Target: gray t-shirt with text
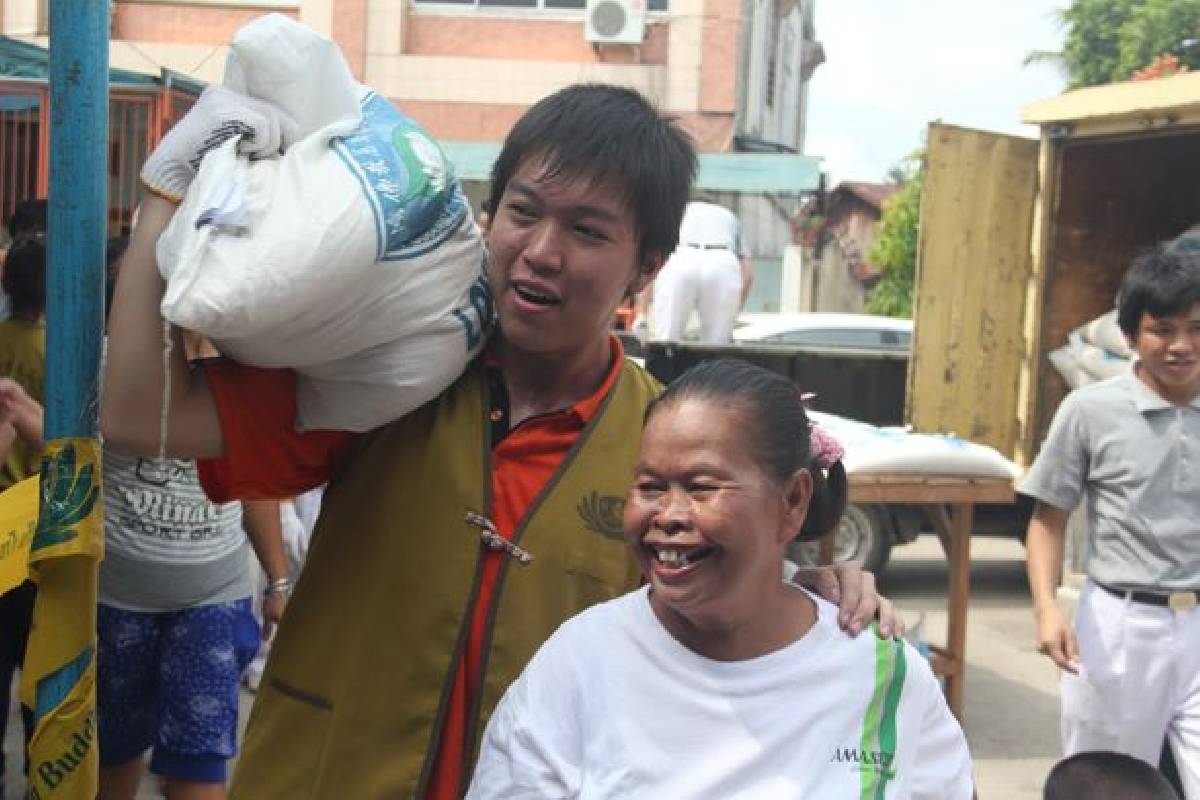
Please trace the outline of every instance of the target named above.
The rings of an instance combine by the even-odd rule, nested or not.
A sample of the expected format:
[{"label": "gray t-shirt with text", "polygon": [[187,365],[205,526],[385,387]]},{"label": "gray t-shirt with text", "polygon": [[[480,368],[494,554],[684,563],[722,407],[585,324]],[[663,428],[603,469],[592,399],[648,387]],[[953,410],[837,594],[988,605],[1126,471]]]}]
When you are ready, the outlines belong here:
[{"label": "gray t-shirt with text", "polygon": [[194,460],[129,457],[104,449],[105,555],[100,567],[99,600],[104,604],[135,611],[165,612],[246,598],[252,593],[249,543],[242,527],[241,503],[215,504],[209,501],[200,486]]}]

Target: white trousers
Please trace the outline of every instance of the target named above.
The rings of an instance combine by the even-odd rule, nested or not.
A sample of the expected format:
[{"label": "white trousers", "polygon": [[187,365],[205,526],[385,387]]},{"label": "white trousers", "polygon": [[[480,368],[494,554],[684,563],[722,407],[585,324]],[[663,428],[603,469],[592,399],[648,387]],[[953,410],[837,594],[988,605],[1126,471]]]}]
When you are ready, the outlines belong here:
[{"label": "white trousers", "polygon": [[700,340],[706,343],[728,343],[739,308],[742,279],[739,259],[732,251],[725,249],[707,250],[680,245],[664,266],[654,282],[651,336],[656,339],[680,339],[693,310],[697,312],[700,322]]},{"label": "white trousers", "polygon": [[1187,800],[1200,800],[1200,608],[1178,612],[1113,596],[1088,581],[1082,589],[1076,620],[1082,663],[1079,676],[1063,673],[1061,687],[1061,729],[1065,755],[1094,750],[1109,750],[1127,753],[1157,766],[1165,734],[1172,748]]}]

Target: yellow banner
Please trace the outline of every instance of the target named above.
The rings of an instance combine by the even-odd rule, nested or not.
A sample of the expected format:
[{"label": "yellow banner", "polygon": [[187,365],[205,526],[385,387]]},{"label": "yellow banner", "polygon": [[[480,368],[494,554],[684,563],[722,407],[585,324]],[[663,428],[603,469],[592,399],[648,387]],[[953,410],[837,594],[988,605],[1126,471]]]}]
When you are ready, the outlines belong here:
[{"label": "yellow banner", "polygon": [[29,575],[29,553],[37,523],[39,496],[39,478],[34,476],[19,483],[0,493],[0,595],[20,585]]},{"label": "yellow banner", "polygon": [[98,562],[103,552],[103,510],[100,493],[100,447],[96,440],[64,439],[47,443],[40,478],[40,513],[29,548],[30,570],[39,586],[22,676],[22,701],[34,710],[36,725],[30,747],[29,798],[94,798],[98,790],[98,756],[95,716],[96,625]]},{"label": "yellow banner", "polygon": [[102,557],[103,541],[103,518],[100,497],[100,447],[98,441],[83,439],[63,439],[49,442],[43,456],[40,483],[41,504],[37,529],[31,546],[30,563],[66,556],[83,555],[96,560]]},{"label": "yellow banner", "polygon": [[38,565],[39,585],[22,679],[22,701],[35,710],[36,727],[29,748],[28,799],[51,798],[90,799],[98,794],[98,754],[95,717],[95,691],[96,669],[95,646],[97,563],[89,558],[76,556],[55,559]]}]

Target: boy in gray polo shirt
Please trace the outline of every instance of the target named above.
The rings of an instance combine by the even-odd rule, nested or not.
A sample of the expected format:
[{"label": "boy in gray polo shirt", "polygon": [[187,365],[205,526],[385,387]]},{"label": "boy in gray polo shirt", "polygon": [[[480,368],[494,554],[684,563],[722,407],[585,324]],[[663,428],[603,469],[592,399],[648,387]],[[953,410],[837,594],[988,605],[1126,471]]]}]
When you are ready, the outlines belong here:
[{"label": "boy in gray polo shirt", "polygon": [[[1020,490],[1037,501],[1027,535],[1028,573],[1038,626],[1038,647],[1062,669],[1062,735],[1066,755],[1089,750],[1117,750],[1156,764],[1165,733],[1174,751],[1188,800],[1200,800],[1200,537],[1200,255],[1161,249],[1136,259],[1122,283],[1118,299],[1118,323],[1136,353],[1131,372],[1072,392],[1057,410],[1046,441]],[[1082,590],[1074,630],[1056,604],[1067,516],[1084,499],[1088,526],[1087,582]]]}]

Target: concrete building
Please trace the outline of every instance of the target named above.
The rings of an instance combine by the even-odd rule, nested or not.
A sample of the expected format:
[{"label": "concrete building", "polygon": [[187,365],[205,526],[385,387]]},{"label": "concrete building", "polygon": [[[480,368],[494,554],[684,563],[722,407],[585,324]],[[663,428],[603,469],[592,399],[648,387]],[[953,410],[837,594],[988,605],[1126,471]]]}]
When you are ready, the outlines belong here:
[{"label": "concrete building", "polygon": [[[442,142],[465,182],[485,180],[489,155],[514,122],[531,104],[569,82],[602,81],[635,87],[682,122],[705,154],[757,153],[771,162],[741,179],[729,165],[707,160],[699,187],[718,192],[740,213],[759,269],[760,306],[778,308],[779,268],[799,194],[816,189],[817,167],[794,154],[803,152],[808,78],[825,57],[813,29],[813,0],[112,0],[111,66],[152,75],[175,73],[206,83],[221,80],[227,43],[238,27],[258,15],[275,12],[296,18],[337,41],[357,77],[397,103]],[[46,0],[0,0],[0,34],[33,44],[46,45]]]}]

